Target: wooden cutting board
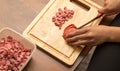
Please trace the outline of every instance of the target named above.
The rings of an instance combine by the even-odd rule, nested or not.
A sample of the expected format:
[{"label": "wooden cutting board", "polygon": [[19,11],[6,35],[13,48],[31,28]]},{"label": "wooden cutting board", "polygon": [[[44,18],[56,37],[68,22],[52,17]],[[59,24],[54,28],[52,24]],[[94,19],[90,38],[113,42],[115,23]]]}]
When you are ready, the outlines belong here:
[{"label": "wooden cutting board", "polygon": [[[93,18],[97,16],[98,13],[97,10],[100,6],[96,4],[90,0],[78,0],[74,1],[66,0],[50,0],[48,4],[46,6],[40,13],[27,28],[24,32],[23,34],[24,36],[32,41],[34,41],[38,46],[44,50],[57,58],[68,65],[73,65],[73,64],[77,58],[84,48],[84,46],[78,47],[72,47],[67,44],[66,43],[62,36],[65,28],[67,26],[70,24],[74,24],[78,27],[81,26]],[[72,19],[71,19],[64,24],[60,30],[56,25],[52,22],[52,17],[55,16],[55,15],[59,8],[64,9],[62,8],[66,7],[71,10],[74,10],[75,12]],[[88,25],[86,26],[91,26],[98,25],[100,22],[102,18],[100,18],[96,20]]]}]

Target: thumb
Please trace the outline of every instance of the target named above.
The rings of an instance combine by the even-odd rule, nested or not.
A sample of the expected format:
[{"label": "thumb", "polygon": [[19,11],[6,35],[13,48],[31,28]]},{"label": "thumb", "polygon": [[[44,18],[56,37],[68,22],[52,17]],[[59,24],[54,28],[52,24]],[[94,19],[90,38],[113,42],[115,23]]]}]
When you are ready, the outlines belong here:
[{"label": "thumb", "polygon": [[108,5],[107,0],[104,0],[105,2],[103,7],[99,9],[98,10],[99,13],[107,14],[107,7]]},{"label": "thumb", "polygon": [[99,13],[107,14],[107,10],[104,6],[103,8],[99,9],[98,10]]},{"label": "thumb", "polygon": [[104,14],[104,16],[107,16],[112,15],[111,12],[112,14],[111,10],[107,9],[109,8],[104,7],[100,9],[98,9],[98,12]]}]

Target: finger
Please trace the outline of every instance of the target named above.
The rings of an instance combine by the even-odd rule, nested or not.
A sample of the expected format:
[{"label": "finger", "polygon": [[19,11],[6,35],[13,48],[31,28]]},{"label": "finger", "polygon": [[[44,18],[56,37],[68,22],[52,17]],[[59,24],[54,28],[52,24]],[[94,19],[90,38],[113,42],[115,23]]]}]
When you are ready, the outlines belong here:
[{"label": "finger", "polygon": [[119,12],[115,11],[117,12],[111,12],[105,15],[107,16],[117,14],[119,14]]},{"label": "finger", "polygon": [[107,10],[106,8],[107,6],[107,2],[108,1],[104,0],[105,2],[104,1],[104,6],[100,9],[98,9],[98,12],[101,13],[105,14]]},{"label": "finger", "polygon": [[80,40],[78,41],[77,41],[73,43],[69,43],[69,45],[75,46],[86,45],[88,46],[89,44],[89,46],[94,44],[93,43],[91,40]]},{"label": "finger", "polygon": [[70,38],[66,38],[66,41],[69,43],[75,42],[79,40],[91,39],[91,37],[86,34],[84,34],[80,35],[74,36]]},{"label": "finger", "polygon": [[86,33],[88,30],[88,29],[84,27],[84,28],[79,29],[75,32],[67,35],[66,38],[68,38],[79,35]]},{"label": "finger", "polygon": [[85,39],[85,35],[77,35],[79,36],[70,37],[72,38],[68,38],[65,40],[69,43],[74,42],[76,41]]},{"label": "finger", "polygon": [[107,14],[108,11],[106,7],[104,7],[98,10],[99,13]]},{"label": "finger", "polygon": [[74,46],[87,45],[89,41],[87,40],[79,40],[77,41],[72,43],[68,43],[73,46]]}]

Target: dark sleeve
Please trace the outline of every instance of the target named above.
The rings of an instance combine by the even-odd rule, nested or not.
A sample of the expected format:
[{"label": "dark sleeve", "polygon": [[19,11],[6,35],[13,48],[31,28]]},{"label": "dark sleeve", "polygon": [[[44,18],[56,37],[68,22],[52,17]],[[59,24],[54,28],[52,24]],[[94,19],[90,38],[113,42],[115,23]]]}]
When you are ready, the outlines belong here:
[{"label": "dark sleeve", "polygon": [[[120,71],[120,43],[106,42],[96,47],[95,51],[91,60],[88,67],[87,71]],[[119,13],[111,23],[109,26],[116,26],[120,27],[120,15]]]}]

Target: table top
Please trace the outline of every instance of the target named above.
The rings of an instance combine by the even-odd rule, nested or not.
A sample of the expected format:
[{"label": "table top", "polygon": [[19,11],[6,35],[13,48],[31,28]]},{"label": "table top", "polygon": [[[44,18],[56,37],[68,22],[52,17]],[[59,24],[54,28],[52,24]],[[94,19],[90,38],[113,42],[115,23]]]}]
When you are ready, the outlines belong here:
[{"label": "table top", "polygon": [[[49,1],[50,0],[0,0],[0,11],[1,9],[0,14],[0,29],[4,27],[9,27],[15,30],[21,34],[23,33],[23,32],[27,27],[34,19],[44,7]],[[80,57],[78,57],[78,58],[73,66],[67,66],[58,60],[47,53],[40,49],[37,49],[33,56],[32,57],[32,58],[25,68],[24,69],[23,71],[74,71],[74,70],[77,66],[79,62]],[[111,18],[108,19],[111,20]],[[107,21],[108,23],[108,20]]]}]

